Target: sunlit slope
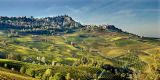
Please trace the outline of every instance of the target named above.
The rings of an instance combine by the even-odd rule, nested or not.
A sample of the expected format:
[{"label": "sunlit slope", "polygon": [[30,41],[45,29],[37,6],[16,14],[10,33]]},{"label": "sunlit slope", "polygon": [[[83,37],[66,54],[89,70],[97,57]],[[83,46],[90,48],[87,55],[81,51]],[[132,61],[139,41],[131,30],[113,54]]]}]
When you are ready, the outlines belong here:
[{"label": "sunlit slope", "polygon": [[[34,57],[43,56],[48,58],[48,60],[52,61],[51,59],[55,60],[56,61],[62,62],[66,60],[73,62],[79,58],[84,55],[87,55],[92,58],[102,59],[101,55],[102,56],[108,58],[114,58],[120,56],[122,56],[129,53],[133,53],[137,55],[138,56],[142,56],[146,55],[149,56],[154,53],[158,53],[159,51],[159,42],[155,43],[149,42],[142,42],[141,39],[131,35],[131,36],[125,34],[115,33],[104,33],[88,32],[90,33],[82,32],[78,32],[76,33],[59,36],[34,36],[28,35],[30,36],[12,37],[13,38],[3,37],[1,38],[0,47],[0,51],[8,54],[11,53],[15,54],[19,54],[23,56],[22,60],[26,58],[24,57],[30,55],[28,56]],[[76,57],[72,57],[75,53]],[[75,43],[75,45],[72,45],[72,43]],[[62,59],[63,56],[63,61]]]},{"label": "sunlit slope", "polygon": [[4,71],[0,71],[0,80],[37,80],[39,79],[35,79],[30,77],[19,75],[21,74],[16,74]]},{"label": "sunlit slope", "polygon": [[[121,67],[128,67],[136,71],[141,71],[143,76],[140,77],[142,78],[146,78],[146,80],[150,80],[150,77],[156,78],[155,77],[159,76],[159,74],[157,70],[160,68],[160,54],[159,56],[160,50],[160,41],[158,40],[151,40],[143,39],[134,35],[124,34],[126,33],[108,32],[89,32],[81,31],[75,33],[62,35],[60,36],[54,36],[30,35],[15,37],[10,37],[0,36],[0,53],[6,55],[1,55],[2,58],[14,59],[16,60],[25,61],[29,59],[33,59],[35,61],[28,61],[31,63],[35,63],[37,57],[45,57],[47,64],[51,64],[53,60],[55,63],[60,63],[60,65],[73,65],[80,60],[84,56],[88,58],[90,62],[95,61],[95,60],[100,63],[106,64],[110,64],[114,66]],[[12,55],[10,54],[21,56],[21,58],[14,58],[7,55]]]},{"label": "sunlit slope", "polygon": [[[0,58],[0,69],[1,71],[0,76],[0,80],[2,77],[2,79],[6,78],[4,79],[11,80],[9,79],[14,80],[12,79],[21,80],[37,80],[42,79],[42,75],[44,74],[47,69],[51,69],[52,71],[53,77],[55,73],[62,73],[64,75],[67,73],[74,73],[70,75],[72,76],[72,77],[76,79],[81,78],[81,79],[85,79],[91,77],[93,77],[89,74],[94,74],[98,72],[101,72],[102,69],[97,67],[91,66],[62,66],[58,65],[60,66],[43,65],[28,63],[12,60],[2,59],[1,59]],[[25,67],[26,70],[25,71],[22,75],[21,70],[22,67]],[[1,68],[1,67],[5,67],[3,68]],[[8,66],[5,66],[6,65]]]},{"label": "sunlit slope", "polygon": [[38,80],[40,79],[36,79],[26,75],[18,73],[18,72],[13,71],[2,68],[0,68],[0,80]]}]

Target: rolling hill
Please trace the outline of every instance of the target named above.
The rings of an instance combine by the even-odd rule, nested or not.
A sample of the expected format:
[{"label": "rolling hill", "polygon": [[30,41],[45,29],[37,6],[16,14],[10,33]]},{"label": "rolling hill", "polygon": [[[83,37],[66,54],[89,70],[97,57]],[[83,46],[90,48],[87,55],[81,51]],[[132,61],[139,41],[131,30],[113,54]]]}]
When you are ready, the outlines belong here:
[{"label": "rolling hill", "polygon": [[[3,34],[0,34],[0,59],[0,66],[3,67],[3,71],[0,75],[4,75],[11,74],[19,76],[25,79],[27,76],[29,80],[31,76],[33,79],[51,80],[64,80],[64,79],[68,80],[72,79],[76,80],[80,79],[81,80],[92,80],[90,79],[104,80],[158,80],[160,76],[160,43],[159,39],[153,38],[148,38],[142,37],[129,33],[117,28],[113,25],[83,25],[73,20],[70,16],[64,15],[66,16],[49,17],[41,18],[37,18],[29,17],[31,18],[23,17],[0,17],[0,29]],[[9,76],[8,79],[13,76]]]}]

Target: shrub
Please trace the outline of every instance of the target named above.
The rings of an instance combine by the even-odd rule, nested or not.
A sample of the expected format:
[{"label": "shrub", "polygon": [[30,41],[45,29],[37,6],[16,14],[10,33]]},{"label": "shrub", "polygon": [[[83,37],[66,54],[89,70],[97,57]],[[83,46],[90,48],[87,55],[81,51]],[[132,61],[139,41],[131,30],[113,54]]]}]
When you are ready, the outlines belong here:
[{"label": "shrub", "polygon": [[88,63],[88,61],[89,63],[88,58],[84,57],[81,58],[81,63],[84,64]]},{"label": "shrub", "polygon": [[25,73],[26,72],[26,68],[22,66],[20,69],[20,73]]},{"label": "shrub", "polygon": [[63,73],[56,73],[54,76],[54,80],[65,80],[65,77],[61,74]]},{"label": "shrub", "polygon": [[71,80],[71,78],[70,73],[67,73],[66,78],[65,76],[66,80]]},{"label": "shrub", "polygon": [[55,77],[51,76],[50,75],[49,80],[54,80],[54,78]]},{"label": "shrub", "polygon": [[7,64],[4,64],[4,67],[7,68]]},{"label": "shrub", "polygon": [[26,72],[26,74],[30,76],[35,77],[35,71],[30,69],[27,69]]},{"label": "shrub", "polygon": [[43,75],[42,78],[42,80],[49,80],[49,79],[52,74],[52,69],[47,69]]}]

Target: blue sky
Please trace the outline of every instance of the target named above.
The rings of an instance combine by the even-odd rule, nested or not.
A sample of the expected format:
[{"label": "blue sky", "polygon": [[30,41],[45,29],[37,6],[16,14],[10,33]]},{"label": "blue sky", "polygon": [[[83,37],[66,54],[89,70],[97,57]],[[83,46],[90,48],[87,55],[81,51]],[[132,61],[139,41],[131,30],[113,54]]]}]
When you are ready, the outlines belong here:
[{"label": "blue sky", "polygon": [[147,36],[160,37],[160,1],[158,0],[0,0],[0,16],[33,16],[37,17],[52,16],[62,15],[67,14],[77,21],[83,24],[111,24],[116,25],[116,27],[120,28],[126,31],[140,35]]}]

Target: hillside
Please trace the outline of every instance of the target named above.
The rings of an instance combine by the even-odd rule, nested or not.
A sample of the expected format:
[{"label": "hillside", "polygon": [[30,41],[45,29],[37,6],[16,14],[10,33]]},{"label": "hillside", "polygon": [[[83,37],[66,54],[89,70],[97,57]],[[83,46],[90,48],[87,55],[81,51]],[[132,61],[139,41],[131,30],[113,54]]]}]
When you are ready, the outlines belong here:
[{"label": "hillside", "polygon": [[[12,72],[17,71],[15,74],[28,76],[32,77],[36,79],[49,80],[61,80],[57,79],[57,75],[61,76],[62,80],[70,78],[76,80],[80,79],[81,80],[89,80],[93,79],[102,80],[153,80],[159,79],[160,73],[160,41],[157,39],[140,37],[136,35],[127,32],[123,32],[123,30],[117,28],[113,25],[82,25],[74,21],[71,17],[65,16],[60,16],[56,17],[52,17],[42,18],[37,19],[32,17],[30,18],[22,18],[10,17],[12,18],[4,17],[0,17],[1,24],[0,28],[3,33],[0,36],[0,59],[0,66]],[[49,33],[51,27],[55,32]],[[41,29],[40,32],[36,33],[37,29]],[[41,30],[45,31],[48,33],[41,32]],[[72,32],[65,32],[69,30]],[[39,27],[37,27],[37,22]],[[58,26],[53,26],[55,24]],[[32,32],[27,32],[29,30]],[[14,69],[13,71],[10,69]]]},{"label": "hillside", "polygon": [[16,35],[20,34],[21,35],[29,34],[38,35],[58,35],[67,33],[71,33],[81,30],[87,29],[93,31],[93,30],[98,31],[107,30],[113,32],[122,32],[122,30],[117,28],[113,25],[98,25],[100,26],[92,25],[82,25],[79,23],[75,21],[70,17],[66,15],[62,16],[52,17],[36,18],[23,16],[24,17],[11,17],[1,16],[0,19],[0,30],[5,31],[3,32],[8,33]]},{"label": "hillside", "polygon": [[18,34],[18,33],[21,34],[34,34],[41,35],[39,34],[53,35],[65,33],[71,33],[76,31],[76,29],[78,29],[82,27],[83,27],[80,23],[76,22],[70,17],[66,15],[62,16],[52,17],[39,18],[27,17],[26,16],[20,17],[11,17],[1,16],[0,19],[0,30],[9,30],[7,31],[6,32]]},{"label": "hillside", "polygon": [[13,72],[3,68],[0,68],[0,80],[38,80],[40,79],[36,79],[26,75],[20,74],[16,72],[13,71]]}]

